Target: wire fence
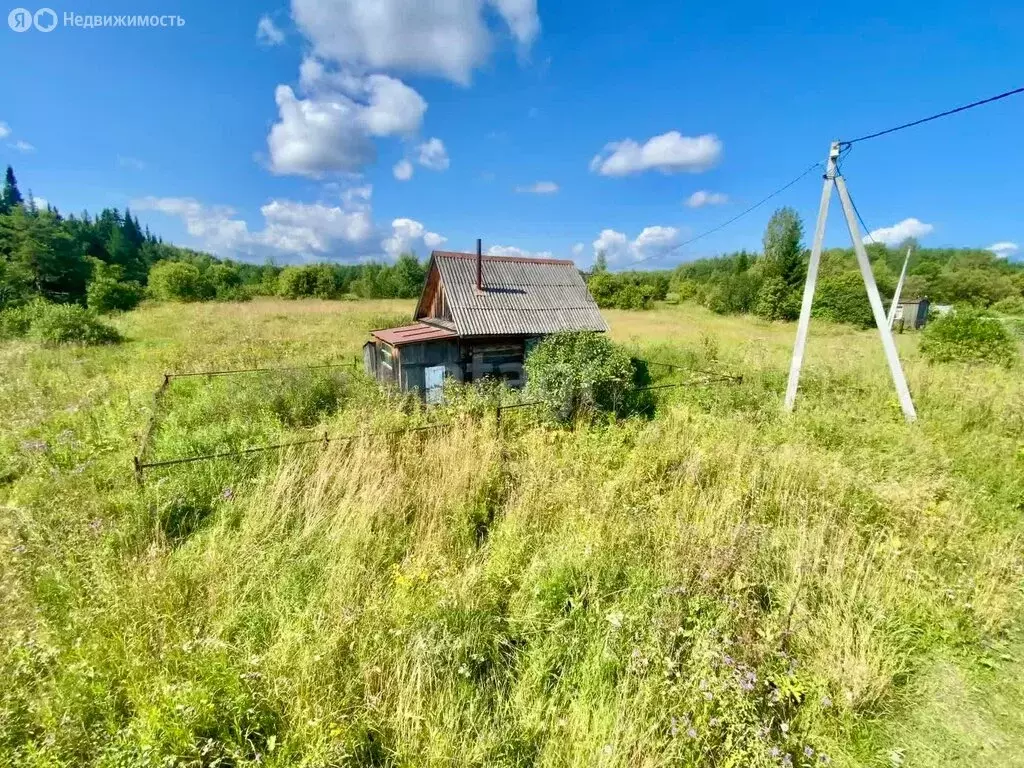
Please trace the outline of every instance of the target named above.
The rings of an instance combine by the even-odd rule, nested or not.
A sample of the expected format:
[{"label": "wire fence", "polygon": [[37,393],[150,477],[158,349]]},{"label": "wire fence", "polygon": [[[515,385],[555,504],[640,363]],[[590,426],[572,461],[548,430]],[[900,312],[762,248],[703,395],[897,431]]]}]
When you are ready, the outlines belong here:
[{"label": "wire fence", "polygon": [[[147,462],[146,458],[150,450],[152,439],[159,422],[161,404],[171,383],[174,379],[197,377],[217,377],[241,374],[333,369],[358,367],[359,359],[355,357],[351,362],[343,363],[239,369],[231,369],[206,371],[164,372],[162,382],[153,394],[150,415],[140,436],[137,454],[133,459],[136,478],[141,483],[143,470],[150,467],[167,466],[167,462]],[[279,446],[260,447],[245,449],[239,452],[226,452],[224,456],[249,453],[286,447],[291,444],[283,444]],[[189,457],[185,460],[168,460],[175,464],[202,460],[206,458],[221,458],[220,454],[204,457]],[[320,441],[301,441],[293,444],[302,445]]]},{"label": "wire fence", "polygon": [[261,373],[306,370],[318,370],[344,368],[358,368],[359,358],[354,358],[352,362],[344,363],[314,365],[274,367],[209,371],[197,371],[174,373],[165,373],[165,380],[192,377],[211,377],[253,373]]},{"label": "wire fence", "polygon": [[[155,408],[138,453],[133,459],[133,468],[137,482],[141,485],[144,481],[145,470],[176,466],[204,461],[233,458],[260,453],[319,444],[325,449],[333,443],[345,443],[364,438],[394,437],[410,433],[420,433],[446,429],[455,426],[458,422],[450,421],[383,431],[369,431],[333,437],[326,433],[319,437],[268,445],[153,461],[145,461],[148,443],[155,425],[156,413]],[[643,392],[691,386],[705,386],[716,383],[740,383],[743,377],[719,372],[697,370],[707,378],[664,384],[659,384],[636,388],[633,392]],[[494,408],[497,426],[502,427],[502,412],[537,407],[547,404],[542,399],[528,402],[499,405]],[[173,376],[167,373],[154,398],[155,407],[159,405],[159,401]],[[668,367],[694,372],[689,368],[673,364],[660,363]],[[332,366],[310,366],[315,367],[336,367]]]}]

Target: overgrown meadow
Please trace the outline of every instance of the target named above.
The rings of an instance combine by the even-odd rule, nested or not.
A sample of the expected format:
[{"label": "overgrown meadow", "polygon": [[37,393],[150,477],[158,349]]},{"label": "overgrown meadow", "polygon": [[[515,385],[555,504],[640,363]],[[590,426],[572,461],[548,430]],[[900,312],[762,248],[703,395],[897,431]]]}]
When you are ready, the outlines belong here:
[{"label": "overgrown meadow", "polygon": [[[743,383],[658,390],[656,415],[558,427],[526,409],[507,412],[499,427],[485,394],[464,393],[435,412],[378,389],[353,366],[367,332],[409,312],[409,302],[256,301],[246,304],[151,305],[113,320],[125,341],[112,346],[44,348],[29,340],[0,343],[0,764],[34,766],[441,766],[770,766],[1024,766],[1024,647],[1019,632],[1024,581],[1024,385],[1019,368],[925,364],[912,333],[897,338],[921,421],[903,423],[875,333],[814,321],[796,415],[780,412],[794,325],[718,316],[686,304],[641,312],[607,311],[613,337],[644,359],[681,365],[683,370],[651,368],[660,383],[687,380],[699,369],[743,374]],[[331,435],[360,438],[147,471],[140,487],[131,467],[164,372],[327,363],[340,368],[172,380],[164,397],[148,457],[151,461]],[[448,429],[384,436],[377,433],[440,422]]]}]

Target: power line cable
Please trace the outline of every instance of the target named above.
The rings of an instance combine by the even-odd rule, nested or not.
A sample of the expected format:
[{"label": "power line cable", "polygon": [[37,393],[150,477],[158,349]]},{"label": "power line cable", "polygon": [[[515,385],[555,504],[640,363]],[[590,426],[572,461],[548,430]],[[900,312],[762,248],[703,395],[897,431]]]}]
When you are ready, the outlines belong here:
[{"label": "power line cable", "polygon": [[876,243],[876,242],[871,233],[870,229],[866,224],[857,207],[855,201],[852,196],[847,192],[850,202],[859,221],[864,230],[864,234],[872,243]]},{"label": "power line cable", "polygon": [[724,222],[662,252],[654,254],[632,262],[631,267],[651,260],[663,258],[676,251],[728,226],[758,208],[766,202],[797,183],[812,171],[823,166],[821,161],[814,163],[789,182],[771,193],[740,213]]},{"label": "power line cable", "polygon": [[840,142],[842,146],[849,146],[855,143],[875,138],[902,130],[990,103],[1001,100],[1013,95],[1024,93],[1024,86],[1000,94],[920,119],[887,129],[853,139],[854,140]]}]

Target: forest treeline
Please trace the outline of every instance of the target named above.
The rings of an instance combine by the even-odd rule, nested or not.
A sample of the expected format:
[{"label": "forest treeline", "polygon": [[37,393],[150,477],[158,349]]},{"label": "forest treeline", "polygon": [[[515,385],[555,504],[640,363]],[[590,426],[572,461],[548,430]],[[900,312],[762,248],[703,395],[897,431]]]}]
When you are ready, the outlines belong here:
[{"label": "forest treeline", "polygon": [[[671,270],[609,272],[603,255],[599,255],[587,284],[600,307],[643,310],[655,301],[694,301],[719,314],[754,314],[770,320],[795,320],[799,313],[810,251],[804,247],[803,222],[791,208],[778,209],[772,216],[764,234],[761,253],[743,251],[684,263]],[[866,247],[877,285],[886,303],[893,297],[908,246],[913,250],[901,295],[903,299],[926,297],[936,304],[965,304],[1015,315],[1024,315],[1024,264],[1000,258],[989,250],[964,248],[922,248],[912,240],[891,248],[881,243],[869,243]],[[815,295],[814,314],[822,318],[864,326],[874,323],[853,248],[824,250]]]},{"label": "forest treeline", "polygon": [[205,253],[164,243],[140,223],[130,210],[104,209],[97,215],[65,215],[52,206],[38,207],[30,194],[22,195],[13,169],[8,166],[0,196],[0,310],[21,306],[39,298],[53,303],[85,305],[102,313],[133,308],[143,297],[176,301],[244,300],[256,295],[276,295],[291,298],[411,298],[419,295],[426,269],[412,254],[404,254],[392,264],[373,263],[352,265],[323,263],[301,266],[260,265],[219,259]]},{"label": "forest treeline", "polygon": [[[413,298],[420,294],[426,268],[413,254],[403,254],[394,263],[340,264],[327,262],[298,266],[238,262],[162,242],[128,210],[104,209],[97,215],[65,215],[50,205],[41,210],[30,197],[21,194],[13,169],[8,166],[0,199],[0,310],[26,305],[34,300],[81,305],[100,313],[130,309],[145,297],[168,301],[245,300],[257,294],[290,298]],[[587,282],[598,304],[603,308],[646,309],[656,301],[695,301],[718,313],[752,313],[771,320],[788,320],[797,317],[809,253],[803,244],[803,224],[793,209],[782,208],[770,218],[760,253],[741,252],[684,263],[670,270],[611,272],[600,253]],[[915,245],[903,293],[904,298],[926,296],[936,303],[968,304],[1024,316],[1024,264],[1011,263],[986,250],[921,248]],[[829,249],[823,255],[814,313],[839,322],[868,325],[873,321],[853,249]],[[867,249],[881,294],[888,300],[894,291],[908,242],[894,249],[872,242]]]}]

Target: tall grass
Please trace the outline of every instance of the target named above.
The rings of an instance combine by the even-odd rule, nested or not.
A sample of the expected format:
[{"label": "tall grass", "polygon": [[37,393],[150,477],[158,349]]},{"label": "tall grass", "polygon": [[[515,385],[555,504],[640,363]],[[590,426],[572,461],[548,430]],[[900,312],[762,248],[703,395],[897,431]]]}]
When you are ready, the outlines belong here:
[{"label": "tall grass", "polygon": [[[126,315],[129,348],[61,351],[6,345],[0,354],[16,373],[0,390],[0,411],[11,416],[0,437],[7,463],[0,484],[0,678],[0,763],[82,765],[747,765],[890,764],[893,725],[922,707],[920,684],[936,659],[999,662],[994,650],[1019,620],[1022,576],[1024,385],[1001,368],[929,368],[901,338],[922,421],[904,425],[871,335],[816,325],[798,415],[787,419],[778,411],[791,328],[716,317],[684,307],[646,314],[609,313],[614,333],[655,360],[744,371],[742,386],[664,391],[656,418],[554,430],[519,412],[501,425],[470,403],[450,407],[453,429],[158,471],[139,490],[131,481],[129,433],[144,422],[147,391],[162,368],[240,356],[264,334],[270,343],[263,357],[358,350],[365,317],[382,312],[379,306],[288,304],[314,319],[289,331],[271,303],[186,309],[211,321],[191,346],[193,318],[174,327],[154,308]],[[264,384],[196,381],[170,395],[159,450],[169,455],[226,416],[237,442],[266,440],[295,428],[275,416]],[[322,411],[315,429],[345,431],[424,422],[429,416],[381,393],[347,389],[335,412]]]}]

